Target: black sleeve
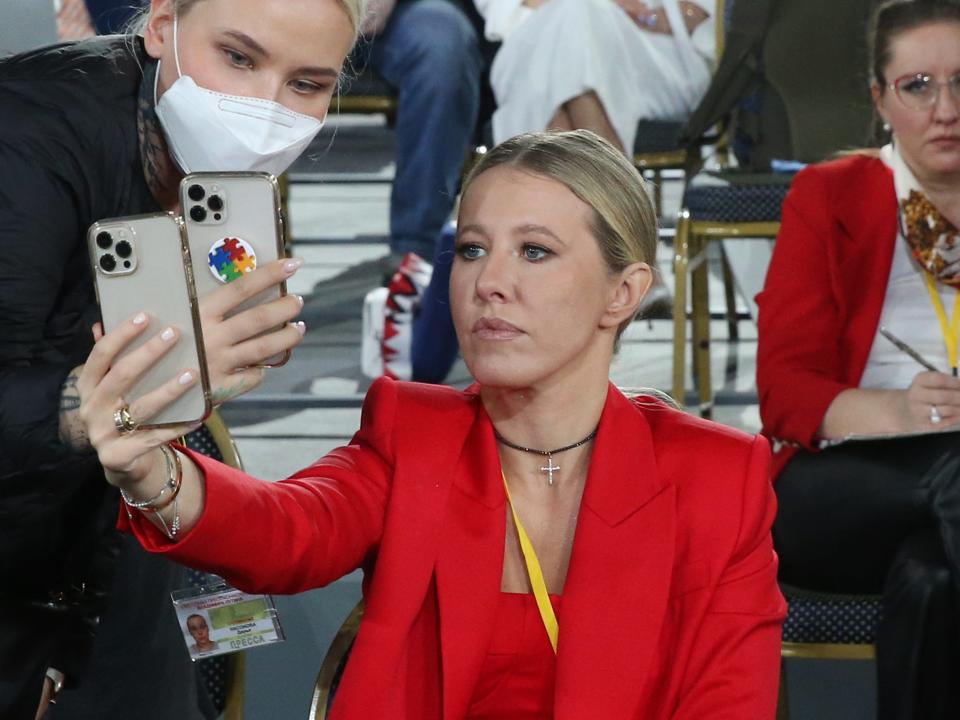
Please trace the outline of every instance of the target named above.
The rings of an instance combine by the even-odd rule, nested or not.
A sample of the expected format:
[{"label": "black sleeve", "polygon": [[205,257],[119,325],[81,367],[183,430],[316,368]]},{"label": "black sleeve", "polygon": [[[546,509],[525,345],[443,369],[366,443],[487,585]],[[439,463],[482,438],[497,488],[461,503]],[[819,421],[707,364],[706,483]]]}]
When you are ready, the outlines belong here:
[{"label": "black sleeve", "polygon": [[6,113],[0,115],[0,289],[0,479],[41,467],[68,461],[69,450],[59,442],[59,403],[61,386],[68,373],[86,353],[88,339],[75,340],[78,308],[65,320],[61,310],[74,300],[63,288],[81,275],[89,276],[85,262],[77,262],[84,247],[78,200],[77,160],[65,143],[15,129],[13,121],[29,122],[29,118]]}]

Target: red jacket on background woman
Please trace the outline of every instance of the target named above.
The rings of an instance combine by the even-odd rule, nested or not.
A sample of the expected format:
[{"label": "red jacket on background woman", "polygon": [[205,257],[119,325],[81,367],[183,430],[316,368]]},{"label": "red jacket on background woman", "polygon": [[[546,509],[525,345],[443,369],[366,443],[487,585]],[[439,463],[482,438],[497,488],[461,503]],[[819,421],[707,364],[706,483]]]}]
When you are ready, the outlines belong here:
[{"label": "red jacket on background woman", "polygon": [[892,172],[880,158],[860,154],[808,167],[797,175],[783,205],[781,228],[763,292],[759,293],[757,380],[764,434],[774,440],[774,478],[783,468],[798,446],[815,450],[820,425],[831,402],[843,390],[858,387],[876,334],[891,269],[897,232],[897,203]]}]

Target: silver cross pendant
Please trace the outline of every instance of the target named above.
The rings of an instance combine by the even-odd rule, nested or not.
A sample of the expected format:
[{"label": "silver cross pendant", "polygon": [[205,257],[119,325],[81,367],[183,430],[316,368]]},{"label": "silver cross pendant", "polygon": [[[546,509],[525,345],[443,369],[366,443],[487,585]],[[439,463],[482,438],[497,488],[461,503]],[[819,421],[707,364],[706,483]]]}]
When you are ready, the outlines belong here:
[{"label": "silver cross pendant", "polygon": [[560,466],[556,465],[553,465],[552,456],[548,456],[548,463],[546,467],[541,467],[540,470],[548,474],[548,483],[551,487],[554,479],[553,477],[554,473],[559,471]]}]

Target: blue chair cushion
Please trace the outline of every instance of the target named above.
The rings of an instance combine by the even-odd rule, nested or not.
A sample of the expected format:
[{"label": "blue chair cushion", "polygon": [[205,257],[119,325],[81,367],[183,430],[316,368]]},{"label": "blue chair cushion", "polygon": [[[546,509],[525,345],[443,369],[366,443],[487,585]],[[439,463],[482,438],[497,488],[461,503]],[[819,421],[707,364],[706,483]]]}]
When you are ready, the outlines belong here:
[{"label": "blue chair cushion", "polygon": [[754,174],[733,171],[701,172],[692,179],[684,195],[683,206],[688,209],[692,220],[697,221],[730,222],[776,222],[780,220],[782,203],[794,175],[787,173]]},{"label": "blue chair cushion", "polygon": [[797,643],[864,644],[874,644],[881,616],[881,597],[871,595],[845,595],[822,593],[786,588],[781,588],[788,603],[788,614],[783,627],[783,641]]},{"label": "blue chair cushion", "polygon": [[634,154],[647,154],[669,152],[683,149],[680,139],[685,123],[681,121],[641,120],[638,125],[634,148]]}]

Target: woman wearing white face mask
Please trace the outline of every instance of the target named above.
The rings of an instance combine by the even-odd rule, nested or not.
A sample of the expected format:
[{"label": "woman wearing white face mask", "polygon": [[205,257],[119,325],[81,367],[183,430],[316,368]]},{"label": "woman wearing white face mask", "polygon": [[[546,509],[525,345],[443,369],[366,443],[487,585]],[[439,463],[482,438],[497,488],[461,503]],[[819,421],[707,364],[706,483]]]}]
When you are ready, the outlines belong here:
[{"label": "woman wearing white face mask", "polygon": [[[76,412],[83,394],[76,382],[94,342],[90,328],[98,316],[85,246],[85,228],[102,218],[177,209],[177,186],[185,171],[285,170],[320,129],[359,23],[362,0],[152,0],[141,38],[117,36],[41,49],[0,62],[0,373],[0,661],[0,718],[39,717],[58,679],[66,681],[54,718],[201,718],[194,675],[169,604],[169,591],[182,580],[176,565],[147,559],[113,531],[117,502],[81,429]],[[219,403],[256,387],[264,372],[251,366],[300,342],[304,326],[294,322],[302,301],[293,295],[264,307],[256,317],[245,313],[223,322],[223,315],[245,297],[292,275],[301,264],[295,260],[272,263],[202,300],[201,314],[212,388]],[[254,342],[262,329],[284,327]]]}]

